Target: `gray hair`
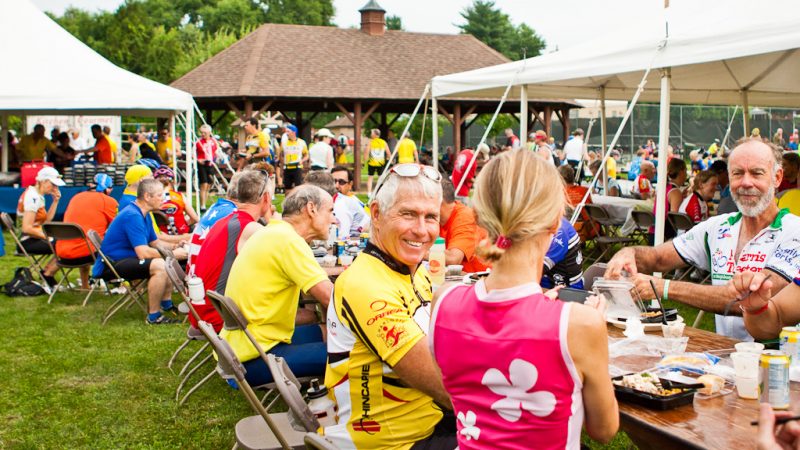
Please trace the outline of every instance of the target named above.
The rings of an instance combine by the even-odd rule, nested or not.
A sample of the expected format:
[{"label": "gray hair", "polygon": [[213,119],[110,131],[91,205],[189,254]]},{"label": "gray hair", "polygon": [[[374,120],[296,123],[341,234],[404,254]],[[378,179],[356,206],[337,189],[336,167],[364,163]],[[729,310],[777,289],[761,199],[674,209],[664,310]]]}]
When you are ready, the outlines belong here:
[{"label": "gray hair", "polygon": [[[772,168],[773,174],[782,168],[783,151],[780,147],[769,141],[758,136],[753,137],[744,137],[738,140],[731,151],[731,155],[738,148],[745,144],[752,143],[760,143],[764,145],[768,148],[773,159],[773,164]],[[728,169],[731,170],[730,164]]]},{"label": "gray hair", "polygon": [[405,189],[404,195],[421,195],[441,202],[442,198],[442,188],[439,182],[433,180],[422,174],[415,177],[403,177],[392,173],[391,172],[370,204],[377,204],[382,214],[391,209],[397,203],[397,195],[401,188]]},{"label": "gray hair", "polygon": [[252,170],[245,170],[235,175],[231,181],[231,185],[228,192],[230,199],[241,203],[252,204],[256,204],[260,203],[263,194],[270,191],[269,178],[260,171]]},{"label": "gray hair", "polygon": [[137,200],[144,200],[145,195],[156,195],[159,190],[163,189],[161,182],[155,179],[151,178],[145,178],[140,181],[137,190]]},{"label": "gray hair", "polygon": [[285,199],[283,203],[283,211],[282,215],[285,217],[291,217],[302,213],[308,203],[312,203],[317,208],[321,208],[324,201],[330,197],[326,192],[319,187],[311,184],[303,184],[293,190]]},{"label": "gray hair", "polygon": [[323,171],[311,171],[305,178],[304,183],[314,185],[319,187],[332,196],[337,192],[334,179],[330,173]]},{"label": "gray hair", "polygon": [[204,124],[199,127],[199,131],[203,132],[204,131],[210,133],[208,134],[212,133],[212,128],[211,126],[207,124]]}]

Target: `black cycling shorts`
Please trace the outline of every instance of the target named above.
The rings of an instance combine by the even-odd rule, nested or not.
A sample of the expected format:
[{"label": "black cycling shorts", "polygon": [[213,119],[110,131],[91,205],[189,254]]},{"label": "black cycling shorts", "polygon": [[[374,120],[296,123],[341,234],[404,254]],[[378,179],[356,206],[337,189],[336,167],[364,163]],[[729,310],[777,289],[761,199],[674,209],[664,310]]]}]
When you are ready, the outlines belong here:
[{"label": "black cycling shorts", "polygon": [[199,184],[207,184],[211,183],[211,180],[213,169],[210,165],[207,165],[199,163],[197,166],[197,176]]},{"label": "black cycling shorts", "polygon": [[300,185],[303,183],[303,168],[285,168],[283,176],[283,183],[284,189],[288,190]]},{"label": "black cycling shorts", "polygon": [[380,176],[385,168],[385,163],[384,165],[376,166],[368,165],[368,174],[369,176],[376,175]]},{"label": "black cycling shorts", "polygon": [[[114,268],[121,277],[127,280],[136,280],[149,279],[150,275],[150,271],[149,268],[154,258],[145,259],[131,258],[125,258],[113,263]],[[109,268],[106,267],[103,274],[103,279],[108,279],[113,278],[113,275]]]}]

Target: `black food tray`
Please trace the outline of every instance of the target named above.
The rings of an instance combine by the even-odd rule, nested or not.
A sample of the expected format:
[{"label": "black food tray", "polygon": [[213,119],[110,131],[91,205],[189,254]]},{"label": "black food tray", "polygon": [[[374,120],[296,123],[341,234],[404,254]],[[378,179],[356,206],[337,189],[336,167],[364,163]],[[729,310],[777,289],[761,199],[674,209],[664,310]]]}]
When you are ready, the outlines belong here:
[{"label": "black food tray", "polygon": [[[669,322],[676,320],[678,315],[678,309],[665,309],[667,320]],[[651,323],[662,323],[661,315],[660,314],[657,316],[645,318],[641,318],[641,322],[646,324]],[[660,308],[653,308],[649,307],[645,309],[648,312],[661,312]],[[624,318],[617,318],[618,321],[624,322],[628,319]]]},{"label": "black food tray", "polygon": [[[687,389],[682,392],[668,396],[658,396],[613,384],[617,400],[628,403],[640,405],[650,409],[661,410],[668,410],[693,403],[695,389]],[[612,378],[612,382],[622,379],[622,376]]]}]

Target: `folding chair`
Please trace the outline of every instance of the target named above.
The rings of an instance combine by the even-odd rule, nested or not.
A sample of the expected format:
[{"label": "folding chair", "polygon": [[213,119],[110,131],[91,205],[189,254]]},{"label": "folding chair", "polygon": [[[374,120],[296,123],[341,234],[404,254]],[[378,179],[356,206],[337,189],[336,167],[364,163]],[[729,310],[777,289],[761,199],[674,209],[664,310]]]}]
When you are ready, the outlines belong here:
[{"label": "folding chair", "polygon": [[[66,282],[66,286],[69,287],[69,275],[74,269],[91,268],[94,264],[96,259],[93,249],[81,227],[74,223],[51,222],[43,224],[43,231],[46,237],[57,262],[62,276],[57,285],[53,288],[48,300],[48,305],[60,287]],[[56,250],[56,245],[59,240],[81,240],[88,248],[90,261],[82,264],[76,264],[62,258],[58,254]],[[95,290],[95,283],[90,283],[89,291],[83,302],[84,307]]]},{"label": "folding chair", "polygon": [[96,230],[89,230],[87,234],[90,243],[94,247],[108,269],[111,271],[113,278],[107,282],[110,284],[116,284],[123,288],[125,291],[117,300],[112,303],[103,315],[102,323],[104,326],[111,317],[124,307],[129,306],[135,303],[147,314],[147,302],[142,296],[146,287],[146,280],[127,280],[120,276],[114,267],[112,261],[101,251],[101,239]]},{"label": "folding chair", "polygon": [[[667,212],[667,220],[674,229],[676,233],[688,231],[696,225],[691,218],[686,213],[676,212]],[[683,271],[677,270],[672,273],[672,277],[677,280],[682,280],[691,275],[695,270],[694,268],[690,267]]]},{"label": "folding chair", "polygon": [[648,240],[647,241],[650,227],[655,226],[655,215],[650,211],[645,211],[631,210],[630,214],[635,226],[634,230],[631,234],[630,237],[634,238],[640,241],[640,243],[647,244]]},{"label": "folding chair", "polygon": [[276,387],[284,401],[294,415],[295,420],[304,427],[307,432],[316,432],[320,425],[316,417],[311,411],[304,399],[300,391],[301,385],[288,366],[283,358],[268,353],[268,367],[273,377]]},{"label": "folding chair", "polygon": [[304,440],[306,450],[338,450],[338,447],[324,437],[314,432],[310,432],[305,435]]},{"label": "folding chair", "polygon": [[261,450],[274,449],[304,449],[303,439],[305,433],[294,430],[290,424],[288,413],[269,413],[266,407],[260,402],[253,389],[245,378],[246,370],[233,351],[229,344],[215,333],[213,327],[206,322],[200,321],[199,328],[211,345],[218,358],[218,363],[215,370],[224,380],[235,380],[240,390],[250,405],[258,414],[240,420],[235,427],[235,432],[237,445],[245,449]]},{"label": "folding chair", "polygon": [[589,215],[590,222],[599,226],[600,234],[590,241],[594,243],[599,254],[593,259],[594,263],[599,261],[611,250],[614,245],[619,245],[623,246],[636,243],[636,239],[628,237],[620,237],[618,226],[602,206],[591,204],[586,204],[582,207]]},{"label": "folding chair", "polygon": [[588,291],[592,291],[595,280],[604,276],[604,274],[607,268],[607,264],[603,263],[594,263],[584,271],[583,274],[584,289]]},{"label": "folding chair", "polygon": [[44,278],[44,270],[41,264],[51,255],[37,255],[29,254],[22,245],[21,239],[16,232],[16,227],[14,221],[8,213],[2,212],[4,213],[0,213],[0,220],[7,229],[15,243],[16,248],[15,253],[20,256],[24,256],[29,262],[31,266],[41,279],[42,285],[46,292],[51,293],[51,289]]}]

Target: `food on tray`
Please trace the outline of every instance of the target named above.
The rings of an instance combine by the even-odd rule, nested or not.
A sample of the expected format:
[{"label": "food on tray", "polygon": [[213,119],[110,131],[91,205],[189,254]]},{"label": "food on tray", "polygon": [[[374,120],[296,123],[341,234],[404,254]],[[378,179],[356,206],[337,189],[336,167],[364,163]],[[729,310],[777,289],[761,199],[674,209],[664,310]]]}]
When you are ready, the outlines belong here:
[{"label": "food on tray", "polygon": [[697,382],[701,383],[705,386],[697,391],[700,393],[706,395],[712,395],[716,394],[720,392],[724,386],[725,382],[723,378],[715,375],[706,374],[701,376],[697,378]]},{"label": "food on tray", "polygon": [[713,364],[705,355],[699,354],[695,354],[685,353],[687,354],[673,355],[666,355],[659,363],[660,367],[672,365],[679,366],[698,367],[709,366]]},{"label": "food on tray", "polygon": [[682,389],[664,389],[661,385],[659,378],[654,374],[647,372],[640,373],[624,376],[620,379],[614,381],[615,384],[619,386],[628,388],[654,395],[667,397],[682,392]]}]

